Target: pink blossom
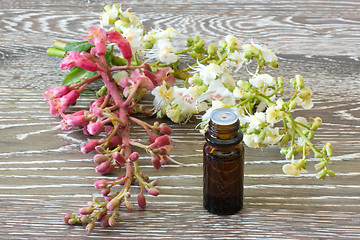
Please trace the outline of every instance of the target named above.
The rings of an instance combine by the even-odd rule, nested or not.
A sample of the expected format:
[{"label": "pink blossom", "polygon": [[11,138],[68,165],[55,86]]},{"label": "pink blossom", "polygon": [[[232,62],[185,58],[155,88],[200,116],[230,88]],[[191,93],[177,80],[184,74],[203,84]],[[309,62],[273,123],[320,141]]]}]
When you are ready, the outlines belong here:
[{"label": "pink blossom", "polygon": [[76,61],[81,57],[79,52],[77,51],[73,51],[75,52],[70,51],[66,57],[62,60],[60,67],[62,69],[70,69],[76,66]]},{"label": "pink blossom", "polygon": [[94,72],[98,70],[98,67],[96,63],[88,59],[86,55],[82,55],[77,51],[73,51],[75,52],[69,52],[67,56],[62,60],[60,67],[62,69],[70,69],[76,66],[83,69]]},{"label": "pink blossom", "polygon": [[120,50],[124,58],[128,60],[128,62],[131,60],[132,56],[132,52],[130,44],[120,33],[114,30],[111,30],[107,32],[107,37],[108,41],[112,43],[116,43]]},{"label": "pink blossom", "polygon": [[141,192],[137,197],[138,204],[140,208],[145,209],[146,207],[146,199],[143,193]]},{"label": "pink blossom", "polygon": [[107,180],[102,179],[100,180],[95,181],[94,186],[96,187],[94,188],[101,189],[106,188],[108,183]]},{"label": "pink blossom", "polygon": [[51,88],[47,89],[44,93],[42,98],[50,100],[61,97],[67,94],[71,91],[71,89],[69,85],[63,85],[63,86]]},{"label": "pink blossom", "polygon": [[94,140],[88,139],[89,142],[81,146],[81,152],[85,154],[86,154],[95,150],[96,149],[94,148],[100,144],[99,140]]},{"label": "pink blossom", "polygon": [[104,127],[104,123],[101,121],[99,120],[95,122],[90,121],[88,125],[87,126],[87,132],[91,135],[96,135],[100,133],[103,129]]},{"label": "pink blossom", "polygon": [[91,61],[84,57],[79,58],[76,62],[76,66],[83,69],[88,71],[95,72],[98,70],[98,65],[95,63]]},{"label": "pink blossom", "polygon": [[129,156],[129,161],[131,162],[135,162],[139,157],[139,153],[138,152],[134,152],[130,154],[132,155]]},{"label": "pink blossom", "polygon": [[155,169],[160,169],[161,167],[160,158],[159,157],[154,155],[152,158],[152,162]]},{"label": "pink blossom", "polygon": [[121,136],[117,135],[116,135],[110,140],[109,145],[108,147],[110,148],[114,148],[118,146],[118,145],[122,143],[122,139]]},{"label": "pink blossom", "polygon": [[101,106],[104,101],[105,97],[106,96],[103,96],[97,99],[98,100],[93,101],[90,103],[90,107],[89,111],[92,112],[93,112],[94,108],[99,107]]},{"label": "pink blossom", "polygon": [[159,147],[167,145],[170,145],[171,143],[171,137],[168,135],[164,135],[159,137],[155,140],[154,144]]},{"label": "pink blossom", "polygon": [[166,83],[166,85],[170,87],[174,85],[175,81],[175,78],[173,74],[169,74],[169,72],[173,69],[170,67],[165,67],[162,69],[158,69],[156,75],[156,79],[155,77],[154,84],[156,86],[160,86],[163,82],[164,80]]},{"label": "pink blossom", "polygon": [[63,120],[60,122],[61,128],[66,130],[70,129],[75,126],[82,127],[87,123],[87,119],[84,114],[85,114],[86,110],[82,110],[71,114],[68,114],[63,116]]},{"label": "pink blossom", "polygon": [[88,36],[84,36],[81,38],[85,39],[89,39],[89,43],[95,45],[96,53],[98,56],[102,56],[106,54],[106,31],[98,26],[92,26],[88,28],[88,32],[89,34]]},{"label": "pink blossom", "polygon": [[170,135],[172,134],[172,128],[171,128],[165,123],[161,123],[157,129],[163,134]]},{"label": "pink blossom", "polygon": [[113,171],[116,165],[115,164],[111,164],[111,162],[109,161],[105,161],[107,162],[104,162],[100,164],[95,168],[96,172],[97,172],[102,175],[105,175]]},{"label": "pink blossom", "polygon": [[116,152],[113,153],[112,156],[117,163],[120,164],[125,164],[126,162],[125,157],[120,153],[116,151]]},{"label": "pink blossom", "polygon": [[50,108],[50,111],[51,115],[55,116],[59,116],[59,115],[67,110],[69,106],[75,104],[75,103],[77,99],[80,95],[80,92],[76,90],[74,90],[65,95],[60,98],[57,98],[50,101],[49,102],[48,104]]}]

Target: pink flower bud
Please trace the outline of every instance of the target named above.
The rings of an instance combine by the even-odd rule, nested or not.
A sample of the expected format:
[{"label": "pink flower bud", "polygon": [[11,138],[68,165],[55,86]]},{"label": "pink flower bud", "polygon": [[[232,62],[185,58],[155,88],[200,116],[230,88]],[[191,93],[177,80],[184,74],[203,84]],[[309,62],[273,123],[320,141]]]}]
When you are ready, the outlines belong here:
[{"label": "pink flower bud", "polygon": [[111,148],[115,148],[119,145],[122,144],[122,139],[119,135],[115,135],[110,141],[108,147]]},{"label": "pink flower bud", "polygon": [[63,105],[68,107],[65,108],[67,108],[71,105],[75,104],[76,100],[79,98],[80,94],[81,93],[77,90],[74,90],[72,91],[60,98],[62,106]]},{"label": "pink flower bud", "polygon": [[91,218],[87,216],[82,216],[81,218],[81,222],[84,224],[86,224],[90,222],[91,220]]},{"label": "pink flower bud", "polygon": [[149,186],[152,186],[153,187],[158,185],[158,181],[156,180],[155,180],[151,182],[150,181]]},{"label": "pink flower bud", "polygon": [[80,115],[68,114],[64,116],[63,119],[60,124],[62,129],[65,130],[63,129],[67,130],[70,129],[75,126],[81,127],[85,125],[87,123],[87,119],[84,115]]},{"label": "pink flower bud", "polygon": [[120,50],[124,58],[130,61],[132,57],[132,53],[130,45],[128,41],[118,32],[114,30],[111,30],[107,32],[107,37],[108,41],[112,43],[116,43]]},{"label": "pink flower bud", "polygon": [[113,171],[116,165],[113,165],[109,162],[111,161],[107,161],[105,162],[104,162],[100,164],[95,168],[96,172],[97,172],[102,175],[105,175]]},{"label": "pink flower bud", "polygon": [[165,148],[160,148],[158,149],[157,149],[159,154],[164,156],[165,155],[169,154],[168,153],[167,149]]},{"label": "pink flower bud", "polygon": [[103,109],[102,109],[98,107],[94,107],[92,110],[92,111],[94,114],[96,116],[100,118],[102,118],[104,116],[103,113]]},{"label": "pink flower bud", "polygon": [[170,145],[171,143],[171,137],[168,135],[164,135],[159,137],[155,140],[155,144],[160,147],[163,146]]},{"label": "pink flower bud", "polygon": [[67,223],[71,225],[73,225],[77,224],[77,220],[74,218],[70,218]]},{"label": "pink flower bud", "polygon": [[104,196],[105,200],[109,202],[110,201],[113,199],[114,199],[114,195],[113,194],[109,194],[106,196]]},{"label": "pink flower bud", "polygon": [[104,39],[99,38],[95,38],[94,41],[96,50],[96,54],[99,56],[104,56],[106,53],[106,43]]},{"label": "pink flower bud", "polygon": [[79,214],[83,215],[87,215],[92,213],[93,212],[93,208],[89,207],[85,207],[77,209],[79,210]]},{"label": "pink flower bud", "polygon": [[99,141],[91,141],[81,146],[81,152],[85,154],[89,153],[90,152],[94,151],[96,146],[99,145]]},{"label": "pink flower bud", "polygon": [[89,60],[84,57],[85,58],[80,58],[76,61],[75,65],[78,67],[88,71],[95,72],[99,69],[98,68],[97,64]]},{"label": "pink flower bud", "polygon": [[116,224],[116,220],[114,216],[113,215],[109,218],[108,223],[110,227],[114,227]]},{"label": "pink flower bud", "polygon": [[86,232],[92,232],[95,226],[95,222],[91,222],[87,224],[86,229],[85,227]]},{"label": "pink flower bud", "polygon": [[44,92],[43,97],[45,99],[51,100],[57,98],[59,98],[67,94],[71,91],[71,89],[69,85],[63,85],[63,86],[51,88],[48,89]]},{"label": "pink flower bud", "polygon": [[67,225],[70,218],[74,218],[76,216],[71,213],[66,213],[63,219],[64,223],[67,223]]},{"label": "pink flower bud", "polygon": [[124,195],[125,198],[130,198],[131,196],[130,192],[126,192]]},{"label": "pink flower bud", "polygon": [[161,123],[158,128],[159,130],[162,134],[171,135],[172,133],[172,128],[171,128],[165,123]]},{"label": "pink flower bud", "polygon": [[99,164],[108,160],[109,159],[106,155],[100,154],[96,154],[93,158],[94,162]]},{"label": "pink flower bud", "polygon": [[87,129],[88,133],[92,135],[96,135],[98,134],[102,131],[104,127],[104,123],[101,121],[99,121],[93,122],[91,120],[87,126]]},{"label": "pink flower bud", "polygon": [[107,196],[110,192],[110,188],[106,188],[102,190],[101,193],[103,196]]},{"label": "pink flower bud", "polygon": [[159,195],[159,191],[155,188],[151,188],[147,189],[147,190],[150,195],[157,196]]},{"label": "pink flower bud", "polygon": [[106,180],[102,179],[100,180],[95,181],[94,186],[96,187],[94,188],[101,189],[106,188],[108,183]]},{"label": "pink flower bud", "polygon": [[120,203],[120,200],[118,198],[114,198],[109,202],[108,202],[107,206],[106,206],[108,210],[112,211],[113,210],[118,207],[119,207]]},{"label": "pink flower bud", "polygon": [[153,165],[155,169],[160,169],[161,167],[160,158],[157,156],[153,156],[152,161]]},{"label": "pink flower bud", "polygon": [[146,207],[146,199],[143,193],[140,193],[137,197],[138,204],[140,208],[145,209]]},{"label": "pink flower bud", "polygon": [[137,152],[133,152],[129,157],[129,161],[131,162],[135,162],[139,157],[139,153]]},{"label": "pink flower bud", "polygon": [[105,151],[104,147],[100,146],[96,146],[95,149],[96,152],[100,154],[101,152],[101,154],[105,153]]},{"label": "pink flower bud", "polygon": [[104,101],[105,97],[106,96],[103,96],[94,101],[90,103],[90,107],[89,111],[92,112],[93,112],[94,108],[99,107],[101,106]]},{"label": "pink flower bud", "polygon": [[112,156],[118,164],[125,164],[126,162],[125,157],[123,155],[116,151],[116,152],[113,153]]},{"label": "pink flower bud", "polygon": [[133,209],[133,204],[130,202],[126,200],[125,200],[124,204],[126,208],[130,211],[134,210]]},{"label": "pink flower bud", "polygon": [[100,222],[101,227],[108,227],[109,223],[108,225],[109,217],[109,215],[104,216],[101,220],[101,224]]}]

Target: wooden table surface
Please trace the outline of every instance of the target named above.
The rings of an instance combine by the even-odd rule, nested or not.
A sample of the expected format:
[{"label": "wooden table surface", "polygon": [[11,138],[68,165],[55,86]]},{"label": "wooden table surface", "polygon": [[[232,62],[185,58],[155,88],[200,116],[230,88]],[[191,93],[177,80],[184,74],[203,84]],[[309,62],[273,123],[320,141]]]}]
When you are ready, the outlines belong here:
[{"label": "wooden table surface", "polygon": [[[313,86],[315,106],[311,111],[296,112],[305,116],[321,117],[324,123],[317,133],[315,142],[320,145],[330,141],[334,145],[333,169],[338,176],[322,181],[315,179],[314,160],[308,163],[309,174],[297,178],[285,176],[280,168],[286,162],[277,147],[270,147],[263,150],[246,148],[244,209],[238,214],[226,217],[209,214],[202,208],[202,148],[205,138],[195,130],[196,120],[185,126],[169,123],[174,129],[174,141],[177,147],[171,155],[178,161],[194,164],[190,167],[180,167],[170,164],[159,170],[153,169],[146,158],[140,161],[141,167],[151,178],[159,180],[159,189],[161,193],[158,197],[149,197],[147,210],[122,211],[124,221],[113,228],[97,228],[89,235],[82,226],[66,226],[62,221],[63,213],[76,211],[99,193],[92,185],[95,180],[103,178],[95,172],[91,155],[80,154],[79,146],[87,140],[79,131],[64,132],[57,128],[60,120],[49,115],[47,104],[42,99],[42,92],[50,87],[59,85],[64,75],[58,68],[60,59],[46,56],[45,52],[55,39],[76,40],[85,33],[88,25],[97,23],[104,4],[99,0],[64,1],[1,0],[0,8],[0,239],[246,239],[360,239],[360,125],[360,62],[360,2],[356,0],[334,1],[326,0],[297,1],[290,0],[222,1],[159,1],[126,1],[124,7],[129,8],[143,20],[146,27],[161,28],[174,27],[187,36],[198,34],[209,42],[216,42],[229,33],[246,40],[254,38],[256,42],[265,42],[278,53],[280,66],[273,74],[289,78],[301,73],[307,83]],[[90,90],[82,97],[77,108],[85,107],[94,94]],[[146,137],[146,133],[134,125],[134,138]],[[105,178],[114,179],[115,173]]]}]

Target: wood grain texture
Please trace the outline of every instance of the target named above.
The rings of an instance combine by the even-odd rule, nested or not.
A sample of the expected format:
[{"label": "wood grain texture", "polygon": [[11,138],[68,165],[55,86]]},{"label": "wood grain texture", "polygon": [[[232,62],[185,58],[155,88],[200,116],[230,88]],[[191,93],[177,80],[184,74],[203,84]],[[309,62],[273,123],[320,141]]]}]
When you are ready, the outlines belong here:
[{"label": "wood grain texture", "polygon": [[[304,76],[306,83],[313,86],[315,107],[310,111],[302,111],[301,115],[322,117],[324,123],[318,131],[316,141],[319,145],[329,141],[334,145],[334,164],[332,168],[337,174],[336,178],[320,181],[315,179],[314,161],[310,159],[309,174],[299,178],[284,176],[280,167],[286,162],[275,146],[262,150],[246,148],[245,183],[245,197],[244,208],[239,214],[223,217],[208,214],[202,207],[202,154],[203,136],[193,129],[197,123],[196,118],[188,125],[177,125],[162,119],[174,128],[174,141],[177,146],[172,155],[178,161],[194,164],[190,167],[180,167],[170,164],[159,170],[153,170],[148,157],[140,160],[141,167],[151,178],[159,180],[161,194],[157,197],[149,197],[147,210],[121,211],[125,221],[112,228],[105,229],[99,228],[89,235],[81,227],[72,227],[61,223],[64,213],[70,211],[75,212],[94,196],[100,195],[93,186],[94,180],[104,178],[95,173],[91,155],[82,155],[78,147],[87,140],[78,130],[63,132],[57,127],[60,119],[49,116],[47,104],[42,100],[42,93],[46,88],[57,85],[61,82],[64,72],[58,71],[59,59],[47,57],[45,52],[55,39],[78,40],[89,24],[97,24],[103,5],[102,1],[23,1],[0,1],[0,239],[257,239],[360,239],[360,151],[359,142],[360,134],[359,69],[360,41],[360,4],[357,0],[341,1],[229,1],[177,1],[173,3],[166,1],[127,1],[124,7],[131,7],[139,17],[145,19],[144,26],[156,28],[174,27],[184,34],[179,41],[189,35],[198,34],[209,42],[215,42],[228,34],[233,34],[242,39],[254,38],[269,44],[280,55],[280,68],[272,73],[288,78],[300,73]],[[93,91],[88,91],[83,95],[75,109],[84,108],[93,97]],[[134,125],[134,138],[144,138],[147,134],[141,129]],[[115,173],[105,178],[111,179],[117,177]],[[157,120],[149,117],[149,122]]]}]

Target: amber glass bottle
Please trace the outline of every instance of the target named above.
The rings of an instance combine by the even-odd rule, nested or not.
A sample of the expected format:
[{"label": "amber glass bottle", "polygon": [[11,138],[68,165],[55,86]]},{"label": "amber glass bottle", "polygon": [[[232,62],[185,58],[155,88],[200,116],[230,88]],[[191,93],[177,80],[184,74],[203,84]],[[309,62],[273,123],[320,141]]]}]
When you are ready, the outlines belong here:
[{"label": "amber glass bottle", "polygon": [[210,117],[209,128],[205,136],[206,142],[203,151],[203,169],[204,173],[203,180],[203,202],[204,206],[209,212],[221,215],[227,215],[237,213],[243,207],[243,187],[244,165],[244,148],[242,144],[243,135],[239,128],[239,123],[238,116],[230,109],[222,108],[224,109],[217,109],[212,112]]}]

